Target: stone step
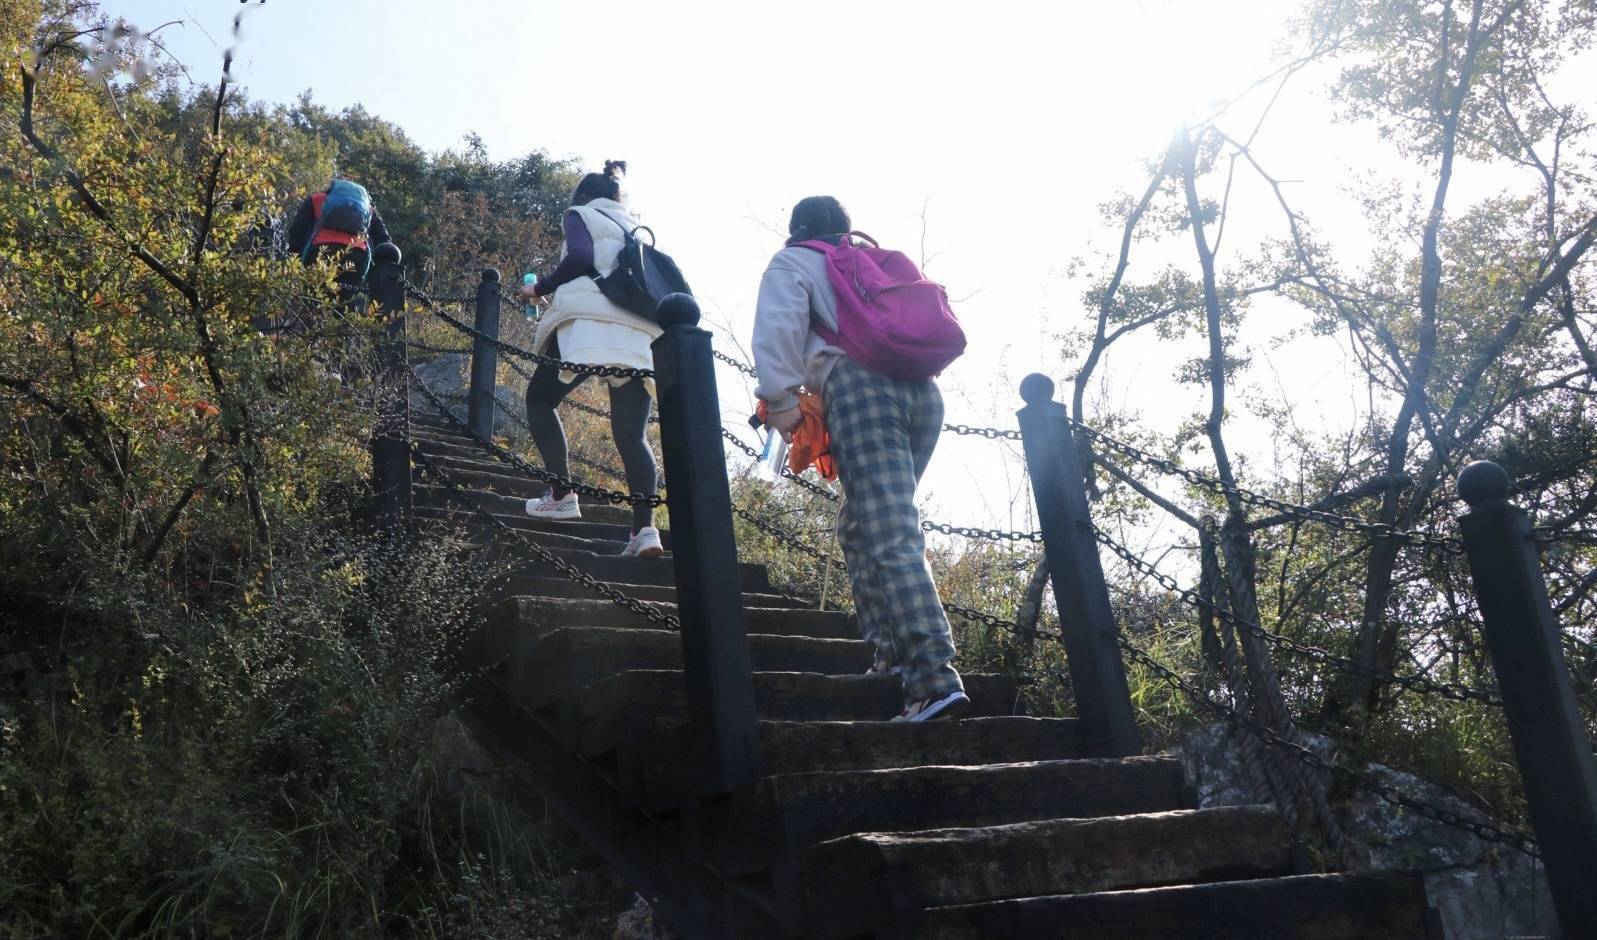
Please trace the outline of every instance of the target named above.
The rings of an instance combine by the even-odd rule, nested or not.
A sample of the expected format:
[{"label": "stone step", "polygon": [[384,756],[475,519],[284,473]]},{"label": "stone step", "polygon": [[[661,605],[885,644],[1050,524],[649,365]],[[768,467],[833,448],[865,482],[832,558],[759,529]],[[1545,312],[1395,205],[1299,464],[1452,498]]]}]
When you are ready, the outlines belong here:
[{"label": "stone step", "polygon": [[[636,612],[622,608],[610,600],[517,596],[496,604],[489,616],[489,628],[510,631],[529,637],[562,626],[634,628],[656,628]],[[743,620],[746,633],[858,641],[860,634],[854,615],[843,612],[782,608],[744,607]],[[670,616],[678,616],[677,604],[654,602],[651,606]],[[871,664],[868,655],[859,672]]]},{"label": "stone step", "polygon": [[[810,722],[761,721],[759,728],[762,775],[775,775],[936,766],[961,766],[1072,759],[1080,756],[1079,732],[1075,719],[1008,717],[967,718],[957,721],[919,723],[814,721]],[[617,757],[621,785],[630,803],[655,812],[680,807],[687,790],[681,755],[691,752],[691,726],[685,723],[667,727],[647,736],[636,749]]]},{"label": "stone step", "polygon": [[[492,513],[494,522],[490,522],[478,514],[457,505],[450,506],[418,506],[414,508],[418,519],[450,519],[469,532],[475,541],[485,541],[494,537],[495,532],[505,535],[501,525],[506,529],[538,535],[540,544],[573,548],[586,548],[599,552],[619,554],[631,537],[631,525],[614,525],[576,521],[561,523],[531,518],[518,510],[517,515]],[[668,529],[660,529],[661,544],[669,554],[672,545]]]},{"label": "stone step", "polygon": [[[430,457],[431,461],[458,486],[464,489],[507,497],[517,501],[503,505],[510,514],[524,510],[524,501],[529,498],[540,498],[548,492],[549,484],[525,475],[510,464],[469,461],[446,457]],[[579,497],[583,521],[611,524],[630,524],[630,506]],[[434,476],[418,466],[412,476],[417,487],[444,489]]]},{"label": "stone step", "polygon": [[[635,745],[651,730],[687,721],[686,685],[683,673],[675,670],[636,670],[604,679],[577,691],[570,702],[560,704],[561,736],[585,758],[610,753],[623,744]],[[902,685],[897,676],[836,675],[790,672],[755,672],[754,685],[757,713],[762,719],[784,721],[886,721],[903,710]],[[962,678],[972,702],[968,717],[1008,716],[1015,713],[1019,690],[1013,676],[970,673]]]},{"label": "stone step", "polygon": [[[562,577],[540,577],[524,575],[514,575],[505,580],[502,586],[495,589],[496,596],[503,598],[519,596],[589,600],[598,597],[592,589]],[[675,586],[612,583],[610,586],[628,595],[647,602],[675,604],[677,598]],[[777,594],[748,592],[743,595],[746,608],[784,608],[809,612],[814,610],[803,599]]]},{"label": "stone step", "polygon": [[1051,819],[994,826],[895,833],[859,833],[824,842],[805,853],[801,874],[812,936],[850,937],[889,925],[888,936],[919,936],[901,929],[918,919],[918,910],[1022,897],[1091,893],[1202,882],[1267,878],[1293,873],[1293,852],[1289,830],[1274,808],[1258,806],[1176,811],[1078,819]]},{"label": "stone step", "polygon": [[[661,586],[670,586],[675,584],[674,559],[670,557],[639,558],[564,549],[549,549],[553,556],[600,581]],[[509,573],[513,576],[565,578],[564,574],[532,554],[527,547],[514,544],[519,538],[489,540],[483,551],[484,560],[490,562],[503,559],[513,559],[516,564]],[[743,592],[765,593],[772,590],[765,565],[740,563],[738,568]]]},{"label": "stone step", "polygon": [[510,547],[528,543],[550,548],[593,553],[597,555],[621,557],[626,541],[587,538],[557,531],[552,528],[525,528],[509,525],[513,532],[506,532],[467,509],[417,506],[412,512],[420,522],[452,526],[458,529],[468,541],[478,544],[503,544]]},{"label": "stone step", "polygon": [[[683,656],[681,636],[670,631],[597,627],[564,627],[549,632],[532,643],[515,643],[505,657],[506,689],[516,703],[533,712],[572,697],[580,688],[632,670],[680,670]],[[847,673],[861,670],[871,662],[872,647],[863,641],[784,636],[749,635],[748,653],[752,669],[762,672]],[[652,706],[650,700],[636,700],[634,704]]]},{"label": "stone step", "polygon": [[1231,940],[1235,938],[1295,938],[1318,940],[1442,940],[1427,924],[1427,903],[1422,876],[1403,874],[1324,874],[1030,898],[937,908],[924,912],[924,922],[908,935],[936,940],[970,940],[989,937],[1023,937],[1041,940],[1149,940],[1180,937],[1192,940]]},{"label": "stone step", "polygon": [[[515,526],[610,540],[630,538],[631,526],[631,509],[628,505],[590,502],[581,505],[582,518],[574,520],[533,519],[525,513],[526,497],[498,493],[473,487],[466,490],[475,504]],[[459,502],[446,487],[429,485],[414,485],[412,490],[415,507],[458,507]],[[663,519],[664,511],[657,510],[656,516]],[[662,527],[662,537],[669,530]]]},{"label": "stone step", "polygon": [[729,872],[746,872],[770,866],[779,856],[795,860],[808,848],[823,841],[862,832],[872,833],[994,826],[1038,821],[1168,812],[1185,808],[1184,777],[1178,758],[1149,756],[1117,759],[1074,759],[966,766],[938,766],[803,773],[766,777],[732,797],[725,813],[708,820],[710,846],[718,867]]}]

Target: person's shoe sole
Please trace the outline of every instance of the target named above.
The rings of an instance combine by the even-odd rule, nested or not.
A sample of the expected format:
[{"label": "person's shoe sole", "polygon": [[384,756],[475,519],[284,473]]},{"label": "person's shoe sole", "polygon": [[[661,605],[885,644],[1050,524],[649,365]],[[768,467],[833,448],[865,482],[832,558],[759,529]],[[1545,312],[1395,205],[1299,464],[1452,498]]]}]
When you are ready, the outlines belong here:
[{"label": "person's shoe sole", "polygon": [[960,692],[956,697],[951,695],[930,706],[926,710],[912,718],[905,718],[904,721],[923,722],[937,720],[948,720],[956,718],[967,710],[971,704],[969,697]]}]

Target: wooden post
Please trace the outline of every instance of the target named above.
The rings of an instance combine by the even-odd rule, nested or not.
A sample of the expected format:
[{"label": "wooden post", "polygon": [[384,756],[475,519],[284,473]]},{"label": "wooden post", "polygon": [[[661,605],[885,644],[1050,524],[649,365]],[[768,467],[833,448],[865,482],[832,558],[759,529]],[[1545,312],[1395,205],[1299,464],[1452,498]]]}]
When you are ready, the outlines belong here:
[{"label": "wooden post", "polygon": [[1526,512],[1507,501],[1511,483],[1503,468],[1486,460],[1467,465],[1458,476],[1457,491],[1470,508],[1458,521],[1525,791],[1527,804],[1564,937],[1585,936],[1597,922],[1597,763],[1577,709],[1573,680],[1561,647],[1559,626],[1550,604]]},{"label": "wooden post", "polygon": [[370,284],[371,297],[387,320],[384,338],[377,346],[375,384],[378,421],[372,445],[372,471],[377,525],[381,528],[391,530],[403,527],[409,520],[412,508],[407,369],[407,345],[405,311],[405,274],[399,249],[390,242],[376,246]]},{"label": "wooden post", "polygon": [[490,267],[482,270],[480,283],[477,291],[474,328],[482,335],[474,338],[468,395],[468,409],[467,424],[471,433],[484,440],[492,439],[495,420],[498,349],[488,338],[497,340],[499,333],[500,305],[500,272]]},{"label": "wooden post", "polygon": [[1140,754],[1142,747],[1132,707],[1107,589],[1090,519],[1081,466],[1064,406],[1053,399],[1055,384],[1045,375],[1033,374],[1022,381],[1020,392],[1027,405],[1018,412],[1026,459],[1038,511],[1048,569],[1051,574],[1074,692],[1085,756],[1114,757]]},{"label": "wooden post", "polygon": [[665,332],[653,344],[663,457],[671,483],[667,498],[673,537],[673,556],[682,639],[688,708],[693,731],[699,795],[723,794],[752,781],[757,774],[758,735],[753,686],[732,517],[710,333],[697,327],[701,311],[691,295],[672,294],[660,304],[658,319]]}]

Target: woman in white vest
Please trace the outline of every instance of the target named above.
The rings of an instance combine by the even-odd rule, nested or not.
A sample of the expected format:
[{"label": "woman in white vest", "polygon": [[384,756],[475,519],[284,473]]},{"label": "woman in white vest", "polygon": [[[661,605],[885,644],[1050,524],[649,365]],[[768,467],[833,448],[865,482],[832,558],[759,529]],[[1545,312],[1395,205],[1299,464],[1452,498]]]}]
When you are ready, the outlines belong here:
[{"label": "woman in white vest", "polygon": [[[646,369],[653,367],[651,343],[661,332],[657,325],[617,307],[602,294],[594,278],[612,273],[624,248],[624,235],[639,225],[622,203],[620,181],[626,169],[625,161],[607,161],[602,172],[587,174],[578,185],[562,223],[564,238],[561,262],[548,276],[521,289],[523,299],[548,306],[538,322],[533,351],[571,363]],[[652,496],[657,492],[657,464],[646,435],[653,404],[653,383],[639,378],[608,378],[613,438],[622,460],[630,493]],[[526,393],[527,415],[534,442],[547,469],[570,480],[567,439],[555,408],[585,377],[542,363],[535,371]],[[570,520],[582,518],[576,493],[554,485],[542,498],[527,500],[526,512],[535,519]],[[650,556],[664,554],[650,505],[634,504],[632,535],[623,553]]]}]

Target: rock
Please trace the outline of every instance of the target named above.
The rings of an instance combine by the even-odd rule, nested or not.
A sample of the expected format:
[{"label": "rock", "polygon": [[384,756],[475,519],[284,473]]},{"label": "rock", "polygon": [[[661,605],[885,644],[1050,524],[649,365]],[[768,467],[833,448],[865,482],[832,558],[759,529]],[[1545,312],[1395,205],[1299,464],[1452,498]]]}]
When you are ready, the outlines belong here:
[{"label": "rock", "polygon": [[636,896],[632,908],[622,913],[617,920],[612,940],[677,940],[677,936],[660,923],[648,902],[641,896]]},{"label": "rock", "polygon": [[[469,380],[470,356],[465,354],[447,354],[412,364],[417,376],[432,394],[442,400],[452,413],[463,422],[467,416],[467,392]],[[518,440],[527,436],[524,420],[524,387],[499,386],[495,390],[496,406],[493,434]],[[410,395],[410,406],[414,414],[435,415],[436,409],[422,393],[412,388]]]},{"label": "rock", "polygon": [[[1557,936],[1557,922],[1541,864],[1520,852],[1389,803],[1367,790],[1359,789],[1333,808],[1343,829],[1361,858],[1352,871],[1404,870],[1425,872],[1428,899],[1440,914],[1450,940],[1494,940],[1507,936]],[[1225,724],[1214,724],[1191,734],[1172,751],[1183,761],[1189,779],[1196,785],[1201,808],[1272,802],[1265,783],[1245,759],[1240,735]],[[1431,783],[1377,763],[1360,769],[1380,784],[1467,818],[1486,820],[1476,808]],[[1323,736],[1302,734],[1299,742],[1327,758],[1332,752],[1332,742]]]}]

